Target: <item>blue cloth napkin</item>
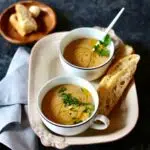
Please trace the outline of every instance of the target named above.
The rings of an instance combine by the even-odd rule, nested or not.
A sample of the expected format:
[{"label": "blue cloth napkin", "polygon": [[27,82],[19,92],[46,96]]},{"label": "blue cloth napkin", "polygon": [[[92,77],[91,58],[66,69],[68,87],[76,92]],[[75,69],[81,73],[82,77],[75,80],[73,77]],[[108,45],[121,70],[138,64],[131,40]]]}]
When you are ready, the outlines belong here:
[{"label": "blue cloth napkin", "polygon": [[31,128],[28,120],[27,107],[27,88],[28,70],[28,66],[29,54],[26,52],[25,47],[19,47],[14,56],[8,69],[8,71],[6,75],[0,82],[0,142],[8,147],[13,150],[37,150],[38,148],[37,143],[37,139]]}]

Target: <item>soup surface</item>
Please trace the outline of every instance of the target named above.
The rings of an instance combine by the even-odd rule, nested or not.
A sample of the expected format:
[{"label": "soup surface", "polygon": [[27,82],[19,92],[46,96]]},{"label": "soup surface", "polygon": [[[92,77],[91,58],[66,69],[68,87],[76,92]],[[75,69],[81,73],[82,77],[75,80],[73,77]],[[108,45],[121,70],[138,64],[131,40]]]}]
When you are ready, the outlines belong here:
[{"label": "soup surface", "polygon": [[85,89],[75,85],[69,84],[65,84],[56,87],[50,90],[45,96],[42,102],[42,111],[47,118],[53,122],[65,125],[70,125],[79,123],[89,118],[94,110],[94,107],[92,97],[88,90]]},{"label": "soup surface", "polygon": [[[100,55],[96,52],[95,51],[93,52],[92,50],[94,46],[97,42],[99,40],[87,38],[81,38],[83,39],[78,39],[74,41],[73,41],[65,48],[64,53],[64,58],[72,64],[81,67],[86,67],[86,68],[99,66],[100,65],[104,63],[108,60],[109,56],[106,56]],[[103,49],[102,45],[101,44],[101,49]]]}]

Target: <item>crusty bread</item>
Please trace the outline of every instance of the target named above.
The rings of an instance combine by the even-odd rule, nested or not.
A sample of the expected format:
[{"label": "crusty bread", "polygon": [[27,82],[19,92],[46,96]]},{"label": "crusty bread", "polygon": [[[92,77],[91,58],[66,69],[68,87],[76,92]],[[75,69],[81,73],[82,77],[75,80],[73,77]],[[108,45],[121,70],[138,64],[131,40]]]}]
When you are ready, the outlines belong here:
[{"label": "crusty bread", "polygon": [[27,34],[37,30],[37,25],[36,21],[32,17],[30,13],[26,7],[24,5],[20,4],[16,4],[15,8],[16,10],[16,14],[12,14],[10,17],[10,19],[9,19],[12,25],[17,31],[21,36],[25,36]]},{"label": "crusty bread", "polygon": [[26,34],[22,28],[20,28],[18,23],[16,14],[12,14],[9,19],[10,22],[14,29],[22,36],[24,36]]},{"label": "crusty bread", "polygon": [[106,115],[109,115],[112,110],[114,107],[118,102],[123,93],[133,76],[136,70],[138,61],[139,61],[140,57],[139,55],[135,54],[131,54],[120,59],[114,64],[111,67],[108,71],[106,75],[104,76],[100,82],[98,89],[98,93],[100,97],[100,106],[99,113]]},{"label": "crusty bread", "polygon": [[16,4],[15,9],[16,9],[16,13],[20,28],[22,28],[25,32],[26,34],[32,32],[32,31],[36,31],[37,29],[37,25],[36,21],[32,17],[30,13],[26,7],[24,5],[20,4]]}]

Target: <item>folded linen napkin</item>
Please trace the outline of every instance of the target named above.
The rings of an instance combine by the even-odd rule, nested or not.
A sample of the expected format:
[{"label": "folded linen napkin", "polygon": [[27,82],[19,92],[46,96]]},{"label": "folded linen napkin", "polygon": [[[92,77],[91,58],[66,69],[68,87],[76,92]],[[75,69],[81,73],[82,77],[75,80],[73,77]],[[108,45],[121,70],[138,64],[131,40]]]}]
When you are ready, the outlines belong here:
[{"label": "folded linen napkin", "polygon": [[30,127],[27,114],[27,84],[28,70],[28,66],[29,54],[26,52],[25,47],[19,47],[12,60],[7,73],[5,77],[0,81],[0,143],[4,144],[5,145],[9,148],[13,150],[36,150],[38,149],[36,136],[35,135]]}]

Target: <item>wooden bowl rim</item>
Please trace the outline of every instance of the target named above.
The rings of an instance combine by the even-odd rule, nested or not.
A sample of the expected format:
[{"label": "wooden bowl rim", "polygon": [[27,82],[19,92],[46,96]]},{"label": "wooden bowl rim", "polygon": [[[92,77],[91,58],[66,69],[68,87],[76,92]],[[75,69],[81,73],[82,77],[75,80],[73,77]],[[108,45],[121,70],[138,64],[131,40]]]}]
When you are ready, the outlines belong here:
[{"label": "wooden bowl rim", "polygon": [[[37,1],[22,1],[14,3],[4,10],[0,15],[0,34],[7,40],[12,43],[17,44],[27,44],[35,42],[42,38],[50,32],[56,27],[56,22],[57,20],[55,11],[49,6],[41,2]],[[1,25],[2,23],[1,22],[2,18],[8,10],[13,8],[13,6],[14,8],[16,4],[23,4],[26,3],[34,3],[36,6],[36,3],[40,5],[42,5],[51,10],[53,14],[54,18],[54,22],[53,25],[49,31],[46,31],[48,32],[39,38],[36,38],[30,41],[21,41],[14,39],[13,39],[6,35],[4,31],[2,30]]]}]

